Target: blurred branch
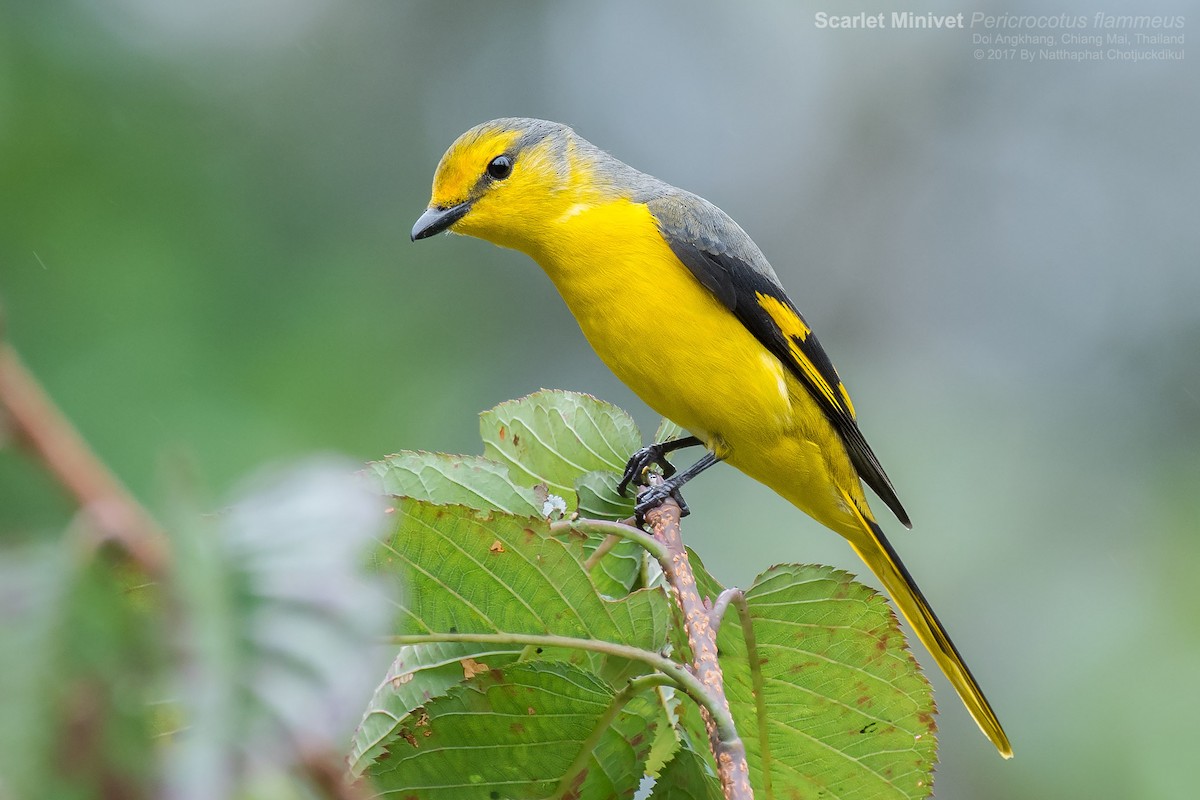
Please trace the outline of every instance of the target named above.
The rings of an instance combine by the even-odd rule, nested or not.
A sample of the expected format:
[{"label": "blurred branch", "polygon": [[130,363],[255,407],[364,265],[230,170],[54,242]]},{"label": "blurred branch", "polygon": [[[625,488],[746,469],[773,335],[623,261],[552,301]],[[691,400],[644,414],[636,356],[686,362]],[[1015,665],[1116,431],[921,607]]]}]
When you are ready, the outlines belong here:
[{"label": "blurred branch", "polygon": [[13,347],[0,340],[0,420],[9,430],[16,441],[34,455],[75,500],[91,523],[101,543],[112,540],[152,577],[160,577],[165,571],[168,555],[165,539],[158,525],[121,483],[96,456],[24,365]]},{"label": "blurred branch", "polygon": [[370,787],[368,781],[365,777],[353,782],[348,781],[343,755],[333,753],[313,753],[303,755],[300,765],[301,772],[320,793],[320,796],[332,800],[368,800],[378,795]]},{"label": "blurred branch", "polygon": [[[666,579],[682,612],[685,630],[693,656],[692,670],[712,702],[700,708],[709,736],[724,794],[727,800],[748,800],[754,796],[749,779],[747,758],[744,744],[734,728],[719,662],[716,639],[717,631],[709,609],[699,595],[695,579],[681,536],[680,507],[672,497],[646,513],[645,520],[652,527],[654,539],[666,550],[668,558],[660,559]],[[651,474],[648,486],[662,480],[660,476]],[[719,713],[713,714],[713,705]]]}]

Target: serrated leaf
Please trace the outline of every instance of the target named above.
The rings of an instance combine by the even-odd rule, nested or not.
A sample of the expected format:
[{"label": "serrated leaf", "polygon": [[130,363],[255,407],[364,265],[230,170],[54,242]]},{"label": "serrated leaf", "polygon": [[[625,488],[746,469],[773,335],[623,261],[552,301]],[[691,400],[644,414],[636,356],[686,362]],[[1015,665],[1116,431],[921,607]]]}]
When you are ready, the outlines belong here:
[{"label": "serrated leaf", "polygon": [[[633,515],[633,498],[623,498],[615,491],[619,476],[611,472],[592,471],[582,476],[577,480],[577,495],[579,499],[579,513],[583,518],[615,520],[627,519]],[[634,542],[624,539],[610,549],[593,567],[592,576],[601,591],[609,596],[619,596],[628,592],[639,578],[644,550]],[[589,536],[584,548],[589,555],[604,542],[605,536]]]},{"label": "serrated leaf", "polygon": [[[763,756],[767,751],[774,796],[799,796],[926,797],[930,792],[936,752],[932,696],[885,599],[844,572],[821,566],[781,565],[760,574],[746,594],[754,625],[769,720],[760,720],[753,693],[753,682],[737,610],[730,606],[721,624],[718,643],[727,694],[739,733],[747,747],[752,781],[757,795],[764,795]],[[684,741],[708,760],[707,731],[691,703],[680,708],[679,725]],[[722,589],[694,552],[688,552],[700,596],[714,602]],[[671,634],[677,653],[688,651],[678,624]],[[767,730],[768,747],[763,750],[760,731]]]},{"label": "serrated leaf", "polygon": [[586,518],[619,521],[633,517],[635,500],[634,491],[630,488],[628,498],[617,493],[617,485],[620,479],[620,473],[611,471],[601,471],[597,470],[585,473],[576,480],[575,488],[578,499],[578,511],[581,516]]},{"label": "serrated leaf", "polygon": [[[600,592],[611,597],[618,597],[628,593],[638,579],[644,550],[634,542],[627,540],[620,540],[593,566],[590,574]],[[584,544],[584,552],[590,556],[605,539],[601,537],[590,536]]]},{"label": "serrated leaf", "polygon": [[[935,753],[932,699],[885,600],[844,574],[827,568],[784,566],[765,571],[747,593],[759,649],[757,664],[750,665],[735,608],[725,618],[718,643],[730,706],[749,754],[751,775],[759,796],[923,797],[929,794]],[[643,555],[634,548],[601,556],[588,574],[584,561],[603,538],[551,533],[549,524],[523,508],[524,516],[404,501],[398,508],[397,528],[378,558],[383,570],[408,582],[399,629],[404,632],[550,633],[623,642],[657,650],[669,634],[675,659],[685,659],[689,649],[673,603],[614,612],[620,603],[642,602],[645,590],[612,601],[641,578]],[[394,697],[377,697],[378,725],[370,742],[355,743],[360,767],[376,756],[391,754],[368,771],[374,775],[395,770],[396,753],[421,746],[418,729],[444,717],[455,733],[427,775],[444,779],[426,792],[409,776],[384,786],[419,797],[539,797],[563,788],[547,776],[537,752],[551,745],[520,746],[498,726],[486,681],[502,684],[529,669],[573,670],[607,691],[646,671],[643,663],[539,648],[533,661],[496,667],[469,645],[458,664],[416,670]],[[617,476],[641,441],[625,412],[581,394],[541,392],[487,411],[480,419],[489,480],[498,479],[505,494],[539,485],[573,503],[583,516],[619,520],[630,515],[629,502],[615,493]],[[703,720],[689,700],[680,706],[669,739],[648,712],[610,726],[592,753],[597,768],[567,788],[567,797],[621,797],[637,785],[630,764],[657,765],[677,749],[654,796],[709,799],[716,785]],[[485,794],[475,792],[492,779],[459,758],[466,747],[492,761],[524,764],[523,776]],[[692,553],[698,590],[712,601],[723,590]],[[643,752],[631,744],[640,725],[653,726],[654,739]],[[686,432],[664,420],[655,441],[683,437]],[[443,711],[474,696],[488,696],[487,707]],[[671,720],[671,709],[657,692],[653,712]],[[461,501],[494,508],[476,492]],[[465,767],[467,781],[444,780]],[[627,638],[649,628],[654,635],[633,641]],[[433,696],[417,708],[418,689]],[[755,686],[770,713],[755,703]],[[512,687],[535,691],[519,678]]]},{"label": "serrated leaf", "polygon": [[650,800],[720,800],[724,797],[719,780],[704,757],[689,746],[682,746],[657,777]]},{"label": "serrated leaf", "polygon": [[641,437],[636,425],[625,411],[588,395],[559,391],[541,391],[517,400],[503,403],[481,414],[481,436],[485,445],[484,456],[504,464],[516,482],[529,486],[544,483],[552,493],[573,500],[576,479],[596,469],[621,473],[627,460],[641,445]]},{"label": "serrated leaf", "polygon": [[677,424],[666,418],[662,418],[653,438],[654,443],[659,443],[686,437],[690,434]]},{"label": "serrated leaf", "polygon": [[[758,649],[766,706],[771,710],[765,721],[758,718],[746,649],[736,611],[731,608],[720,628],[719,648],[727,695],[747,750],[755,792],[764,792],[763,773],[768,769],[775,795],[893,798],[924,798],[931,794],[936,747],[931,690],[908,649],[893,613],[884,598],[846,573],[821,566],[781,564],[762,573],[746,593]],[[763,748],[759,731],[766,729],[769,748]]]},{"label": "serrated leaf", "polygon": [[384,752],[386,744],[392,739],[399,722],[412,711],[433,698],[444,694],[452,687],[468,679],[463,662],[476,664],[490,669],[504,667],[516,660],[522,650],[520,646],[488,646],[462,643],[430,643],[402,646],[381,685],[376,689],[353,739],[348,761],[350,774],[358,776]]},{"label": "serrated leaf", "polygon": [[[614,601],[603,596],[584,566],[586,537],[572,533],[554,536],[545,520],[404,500],[396,507],[396,529],[375,557],[379,571],[397,578],[406,592],[398,625],[401,633],[429,632],[550,634],[623,643],[656,652],[666,641],[669,612],[665,591],[645,588]],[[356,739],[355,764],[362,769],[386,749],[403,748],[409,718],[394,712],[412,704],[413,696],[388,697],[384,687],[369,710],[381,713],[363,722],[364,733]],[[436,700],[438,693],[459,691],[448,684],[466,679],[464,675],[445,672],[419,676],[421,691]],[[546,650],[539,658],[571,658],[597,672],[606,670],[603,657],[578,651]],[[500,731],[496,748],[511,740],[511,732]],[[482,648],[469,646],[453,654],[479,653]]]},{"label": "serrated leaf", "polygon": [[516,484],[510,477],[507,466],[480,456],[463,456],[411,451],[402,451],[366,465],[367,473],[374,477],[383,493],[398,498],[409,498],[441,504],[455,504],[481,509],[496,510],[519,516],[543,516],[543,506],[530,486]]},{"label": "serrated leaf", "polygon": [[[490,798],[551,798],[612,705],[616,693],[609,685],[590,674],[566,663],[537,661],[512,665],[479,675],[426,704],[406,718],[386,754],[370,770],[379,795],[420,798],[424,800],[486,800]],[[600,800],[631,795],[642,774],[644,754],[627,740],[629,730],[646,730],[647,722],[631,704],[618,712],[614,724],[606,727],[581,774],[571,776],[568,792],[579,800]]]},{"label": "serrated leaf", "polygon": [[483,512],[456,506],[438,506],[410,500],[398,504],[394,531],[375,558],[379,569],[398,578],[405,593],[398,633],[449,632],[551,634],[619,642],[654,651],[667,639],[668,603],[662,590],[640,590],[617,600],[605,599],[591,580],[584,565],[583,536],[572,534],[555,537],[544,520],[516,517],[498,512]]},{"label": "serrated leaf", "polygon": [[[656,716],[661,715],[663,722],[658,728],[645,763],[645,774],[658,774],[675,755],[682,745],[681,739],[676,732],[677,713],[682,703],[682,693],[669,686],[658,687],[654,693],[645,695],[642,699],[655,705],[653,712]],[[650,714],[644,714],[648,719]]]},{"label": "serrated leaf", "polygon": [[638,786],[645,773],[662,767],[663,759],[672,752],[677,740],[671,725],[670,716],[659,689],[644,691],[630,698],[622,710],[610,724],[607,733],[593,750],[595,766],[586,777],[585,791],[587,796],[606,799],[628,795],[628,789]]}]

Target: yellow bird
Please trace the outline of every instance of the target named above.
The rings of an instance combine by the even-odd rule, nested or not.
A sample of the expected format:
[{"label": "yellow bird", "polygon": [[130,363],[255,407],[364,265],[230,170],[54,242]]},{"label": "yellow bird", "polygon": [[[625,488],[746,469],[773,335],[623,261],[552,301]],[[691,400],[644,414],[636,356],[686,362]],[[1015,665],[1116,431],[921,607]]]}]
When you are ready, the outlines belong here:
[{"label": "yellow bird", "polygon": [[[543,120],[509,118],[483,123],[460,136],[442,157],[435,174],[431,202],[412,230],[413,241],[447,230],[473,236],[529,254],[551,278],[596,353],[616,375],[656,411],[694,435],[642,450],[631,459],[621,489],[653,462],[661,463],[672,477],[639,498],[639,516],[711,464],[724,460],[767,486],[824,525],[841,534],[885,586],[911,626],[947,676],[983,732],[1006,758],[1012,755],[1010,743],[990,705],[936,615],[875,520],[862,487],[864,481],[908,528],[912,526],[885,472],[860,431],[852,402],[834,367],[758,247],[734,220],[708,201],[634,169],[591,144],[565,125]],[[708,450],[693,466],[675,475],[664,460],[669,451],[700,443]]]}]

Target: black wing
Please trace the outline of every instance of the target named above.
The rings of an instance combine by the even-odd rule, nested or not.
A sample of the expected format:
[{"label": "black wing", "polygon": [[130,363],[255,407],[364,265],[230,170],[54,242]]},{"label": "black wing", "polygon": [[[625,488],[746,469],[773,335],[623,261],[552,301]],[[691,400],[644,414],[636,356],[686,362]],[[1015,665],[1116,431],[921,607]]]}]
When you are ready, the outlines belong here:
[{"label": "black wing", "polygon": [[660,231],[676,257],[731,311],[756,338],[798,377],[838,432],[859,475],[886,504],[907,528],[912,525],[884,470],[859,429],[851,400],[833,365],[807,323],[786,294],[761,252],[744,231],[720,209],[697,196],[677,190],[646,201],[659,226]]}]

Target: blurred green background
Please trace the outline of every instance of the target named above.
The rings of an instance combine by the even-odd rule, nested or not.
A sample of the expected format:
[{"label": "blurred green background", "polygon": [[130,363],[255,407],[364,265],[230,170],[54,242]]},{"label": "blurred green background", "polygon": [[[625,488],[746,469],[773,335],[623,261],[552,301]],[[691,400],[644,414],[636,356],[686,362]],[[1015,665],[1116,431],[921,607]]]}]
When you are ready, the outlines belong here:
[{"label": "blurred green background", "polygon": [[[543,386],[588,391],[631,410],[649,435],[657,419],[592,356],[550,283],[526,257],[462,237],[408,242],[441,152],[467,127],[500,115],[540,116],[565,122],[624,161],[717,202],[753,235],[836,361],[856,401],[862,424],[916,523],[913,533],[884,523],[972,666],[1012,737],[1016,760],[1002,763],[940,677],[941,798],[1182,797],[1194,792],[1195,720],[1200,717],[1200,369],[1199,82],[1193,54],[1173,63],[976,61],[969,31],[818,31],[813,11],[879,11],[859,4],[670,2],[555,3],[109,0],[0,4],[0,293],[7,335],[96,449],[151,508],[162,508],[165,465],[186,459],[214,495],[260,465],[329,450],[365,460],[406,447],[478,453],[476,412]],[[728,468],[710,471],[691,488],[687,538],[722,580],[745,583],[774,561],[817,561],[862,571],[847,546],[768,492]],[[0,541],[56,536],[73,512],[57,489],[15,448],[0,449]],[[1071,0],[1053,13],[1163,13],[1200,21],[1195,3],[1089,5]],[[988,13],[1031,13],[1033,2],[987,3]],[[975,9],[931,1],[912,11],[968,14]]]}]

